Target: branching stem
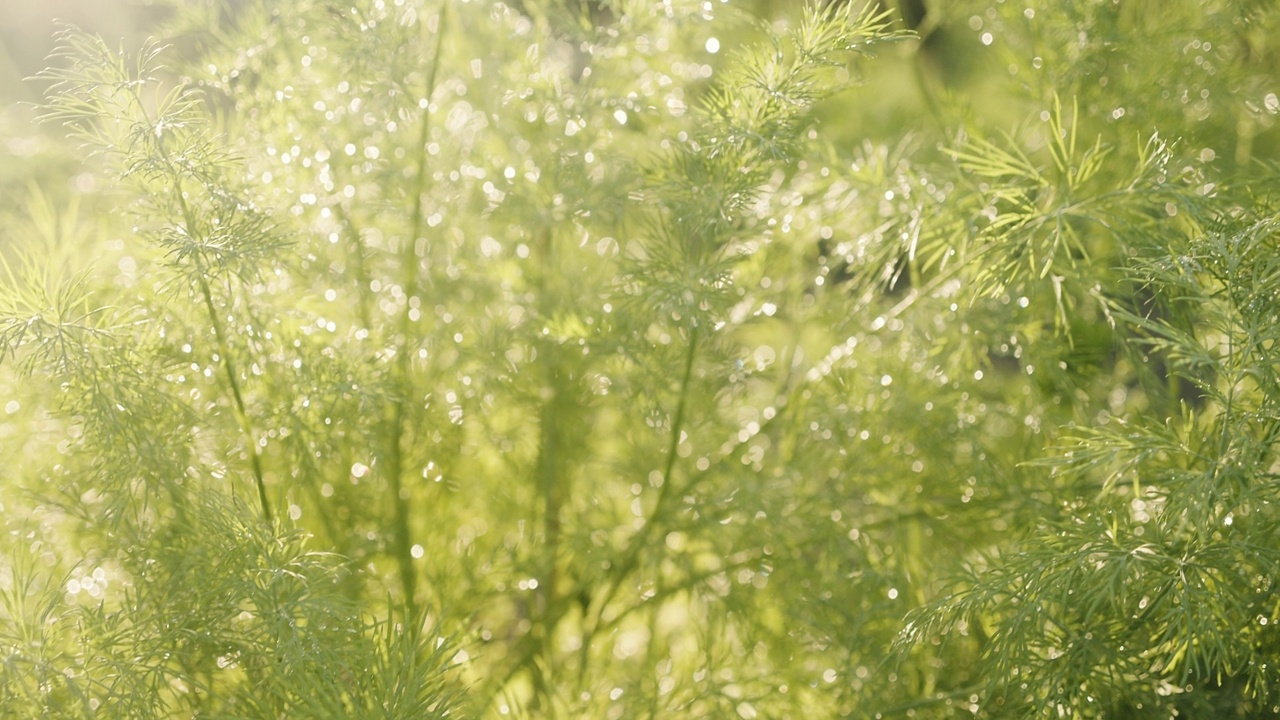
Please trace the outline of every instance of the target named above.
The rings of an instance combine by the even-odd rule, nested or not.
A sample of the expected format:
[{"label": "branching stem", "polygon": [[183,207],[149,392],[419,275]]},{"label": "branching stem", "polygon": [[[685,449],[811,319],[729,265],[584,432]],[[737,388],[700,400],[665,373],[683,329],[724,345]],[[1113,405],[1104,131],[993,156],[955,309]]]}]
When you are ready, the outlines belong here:
[{"label": "branching stem", "polygon": [[688,400],[700,338],[697,324],[690,326],[688,343],[676,410],[672,420],[667,456],[661,477],[662,483],[657,500],[639,531],[633,536],[625,555],[604,595],[594,606],[594,615],[583,641],[584,660],[596,631],[599,627],[605,610],[638,564],[655,526],[672,497],[673,474],[684,429]]},{"label": "branching stem", "polygon": [[[273,524],[274,518],[265,484],[260,448],[257,443],[239,382],[239,373],[230,350],[230,343],[216,307],[201,256],[197,252],[195,256],[195,275],[208,316],[212,325],[221,362],[232,396],[237,423],[248,446],[251,466],[264,520],[269,526]],[[195,214],[184,194],[181,172],[170,161],[161,141],[156,144],[174,181],[174,195],[178,198],[186,233],[192,238],[197,231]]]}]

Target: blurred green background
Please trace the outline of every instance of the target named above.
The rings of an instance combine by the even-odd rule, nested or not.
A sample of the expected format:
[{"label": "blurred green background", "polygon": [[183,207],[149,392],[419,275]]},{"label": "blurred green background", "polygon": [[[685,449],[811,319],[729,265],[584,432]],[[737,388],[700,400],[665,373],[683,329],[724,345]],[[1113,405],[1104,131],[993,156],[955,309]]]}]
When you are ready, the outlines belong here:
[{"label": "blurred green background", "polygon": [[115,0],[0,0],[0,101],[6,105],[39,99],[39,88],[35,83],[23,81],[44,67],[60,23],[70,23],[115,42],[123,42],[126,47],[135,45],[146,36],[148,27],[164,16],[164,9],[153,4]]}]

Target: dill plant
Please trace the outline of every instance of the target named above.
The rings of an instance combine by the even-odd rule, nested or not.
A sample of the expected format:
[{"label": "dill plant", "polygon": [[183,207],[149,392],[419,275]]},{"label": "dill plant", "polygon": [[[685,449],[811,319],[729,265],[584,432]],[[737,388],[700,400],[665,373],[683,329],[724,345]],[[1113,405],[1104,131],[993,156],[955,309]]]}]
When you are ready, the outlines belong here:
[{"label": "dill plant", "polygon": [[[32,396],[49,426],[26,438],[30,451],[52,432],[62,436],[47,449],[67,460],[41,469],[30,483],[14,483],[31,493],[24,519],[7,522],[12,550],[3,586],[5,659],[0,702],[5,717],[170,717],[184,714],[215,717],[347,717],[391,713],[408,717],[445,717],[455,709],[458,687],[446,674],[451,651],[415,615],[395,624],[342,591],[349,562],[307,546],[304,533],[281,522],[270,499],[255,397],[249,384],[274,337],[248,324],[264,308],[251,306],[285,242],[237,183],[234,158],[209,129],[189,88],[160,89],[152,47],[133,60],[92,37],[68,29],[56,54],[71,65],[42,75],[55,88],[45,118],[64,123],[96,152],[121,185],[134,234],[151,248],[148,287],[115,289],[121,305],[104,304],[89,272],[63,274],[61,265],[19,246],[4,266],[3,354],[23,376],[41,381],[44,392]],[[76,216],[64,213],[71,237],[50,237],[50,244],[74,241]]]},{"label": "dill plant", "polygon": [[[1034,3],[927,3],[913,42],[877,4],[833,3],[782,9],[785,20],[766,25],[722,2],[284,1],[180,6],[163,32],[176,43],[124,54],[74,29],[63,34],[43,114],[88,147],[99,189],[70,196],[33,186],[5,232],[0,338],[13,462],[6,466],[0,717],[956,717],[1247,717],[1274,713],[1274,479],[1277,256],[1272,177],[1276,11],[1264,3]],[[932,33],[991,47],[969,79],[925,61]],[[916,105],[885,89],[907,77],[920,95]]]}]

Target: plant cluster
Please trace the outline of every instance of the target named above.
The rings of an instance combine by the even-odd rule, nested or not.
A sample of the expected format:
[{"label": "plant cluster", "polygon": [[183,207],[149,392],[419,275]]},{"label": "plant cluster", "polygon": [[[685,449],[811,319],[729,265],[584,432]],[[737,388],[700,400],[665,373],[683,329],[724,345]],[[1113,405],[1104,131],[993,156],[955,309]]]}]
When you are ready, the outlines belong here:
[{"label": "plant cluster", "polygon": [[44,120],[87,151],[69,189],[8,178],[0,233],[0,473],[0,718],[235,717],[1262,717],[1277,712],[1277,436],[1280,432],[1280,213],[1274,190],[1279,81],[1271,39],[1280,11],[1260,2],[1074,3],[904,3],[909,30],[879,3],[833,2],[786,9],[770,22],[721,0],[275,0],[254,3],[178,2],[159,43],[132,54],[68,28],[45,74]]}]

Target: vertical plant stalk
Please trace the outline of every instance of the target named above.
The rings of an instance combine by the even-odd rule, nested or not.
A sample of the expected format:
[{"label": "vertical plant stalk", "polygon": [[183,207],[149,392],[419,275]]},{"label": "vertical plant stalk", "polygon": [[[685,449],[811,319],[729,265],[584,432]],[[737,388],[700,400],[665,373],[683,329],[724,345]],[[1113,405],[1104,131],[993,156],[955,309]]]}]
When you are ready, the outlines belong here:
[{"label": "vertical plant stalk", "polygon": [[[232,396],[237,423],[248,446],[251,466],[264,520],[269,526],[273,524],[274,518],[265,484],[260,448],[257,443],[239,382],[239,373],[232,356],[224,327],[218,314],[200,254],[194,256],[197,281],[206,310],[214,331],[216,343],[221,362]],[[175,195],[178,199],[187,235],[194,237],[196,230],[195,214],[185,196],[180,172],[171,162],[161,140],[156,143],[173,179]]]},{"label": "vertical plant stalk", "polygon": [[[526,666],[531,670],[535,693],[529,709],[537,710],[543,697],[552,698],[552,660],[547,656],[556,627],[568,609],[561,588],[559,561],[562,533],[562,508],[572,489],[564,452],[572,432],[568,429],[576,420],[573,413],[580,408],[573,400],[573,377],[565,372],[558,342],[550,336],[543,338],[540,354],[544,377],[544,393],[539,415],[540,439],[534,477],[542,508],[542,529],[543,535],[541,580],[535,594],[532,613],[535,623],[530,634],[530,646],[516,670]],[[537,280],[539,314],[549,321],[556,307],[559,290],[555,238],[549,225],[543,227],[538,238],[540,270]],[[545,665],[538,663],[539,657],[546,660]]]},{"label": "vertical plant stalk", "polygon": [[542,506],[543,546],[543,578],[535,592],[530,614],[534,622],[529,634],[529,647],[516,669],[530,667],[535,692],[530,702],[530,710],[539,710],[542,698],[552,692],[548,664],[545,669],[537,660],[546,655],[556,625],[564,612],[559,605],[558,580],[558,560],[561,531],[560,513],[563,500],[562,489],[560,485],[562,430],[565,390],[556,371],[558,355],[555,351],[554,340],[548,339],[542,350],[548,396],[544,401],[539,417],[540,432],[539,451],[536,464],[535,479]]},{"label": "vertical plant stalk", "polygon": [[409,440],[405,419],[410,387],[411,361],[409,354],[412,302],[419,289],[419,259],[417,253],[418,240],[423,227],[423,200],[428,172],[426,146],[430,136],[431,101],[436,85],[447,16],[448,0],[443,0],[437,19],[435,45],[424,94],[426,105],[423,109],[417,146],[419,153],[411,212],[411,231],[401,251],[402,279],[401,286],[405,296],[405,307],[398,320],[395,383],[400,395],[392,405],[387,460],[389,481],[394,509],[393,526],[394,534],[393,551],[398,567],[404,596],[407,625],[416,627],[420,612],[416,597],[418,581],[412,550],[413,545],[410,524],[412,513],[410,496],[404,485],[404,476]]},{"label": "vertical plant stalk", "polygon": [[537,612],[545,616],[552,601],[557,597],[558,591],[557,559],[561,533],[560,511],[563,501],[563,494],[559,486],[560,466],[561,431],[557,424],[564,421],[562,414],[564,407],[562,399],[564,391],[560,386],[553,365],[556,355],[549,347],[544,347],[544,353],[547,363],[547,381],[552,395],[543,406],[540,416],[541,435],[536,474],[542,502],[546,569],[544,578],[536,593],[538,603]]},{"label": "vertical plant stalk", "polygon": [[694,323],[690,328],[682,379],[680,385],[676,409],[671,424],[671,432],[658,497],[640,530],[632,537],[622,561],[613,575],[613,581],[598,602],[594,603],[593,622],[585,629],[582,647],[581,672],[585,674],[591,643],[596,633],[600,629],[603,614],[629,576],[637,567],[654,528],[672,497],[673,476],[680,442],[684,429],[694,366],[700,341],[698,326]]},{"label": "vertical plant stalk", "polygon": [[213,325],[218,350],[222,358],[222,365],[232,394],[236,418],[250,450],[250,460],[260,504],[265,522],[270,526],[273,522],[273,515],[265,484],[260,449],[254,438],[254,434],[238,379],[238,372],[229,350],[229,344],[215,307],[207,279],[201,270],[199,277],[199,285],[209,317]]},{"label": "vertical plant stalk", "polygon": [[688,346],[686,352],[685,363],[676,410],[672,423],[670,440],[663,475],[663,484],[659,492],[659,496],[654,508],[646,522],[642,532],[647,532],[659,515],[671,494],[672,476],[678,456],[678,448],[684,428],[690,387],[699,341],[698,327],[695,322],[690,328]]},{"label": "vertical plant stalk", "polygon": [[[671,489],[680,440],[684,430],[694,366],[700,342],[698,327],[694,324],[690,329],[689,339],[667,453],[662,474],[663,482],[655,505],[626,549],[626,554],[603,597],[583,610],[583,640],[580,648],[579,683],[585,679],[593,639],[603,627],[603,613],[638,564],[655,525],[673,495]],[[559,593],[549,591],[543,596],[546,608],[541,621],[547,635],[545,639],[529,637],[522,643],[523,647],[517,658],[482,694],[488,702],[497,697],[517,673],[528,666],[533,668],[535,686],[547,682],[535,661],[542,651],[544,642],[549,641],[552,630],[572,605]],[[554,551],[559,541],[559,513],[563,497],[554,483],[554,469],[547,461],[548,440],[544,426],[543,444],[538,466],[538,478],[543,496],[544,523],[549,534],[554,532],[555,538],[548,537],[549,562],[555,563]],[[547,410],[557,403],[552,398],[544,407],[541,420],[545,423],[555,414]],[[547,583],[558,584],[553,567]]]}]

